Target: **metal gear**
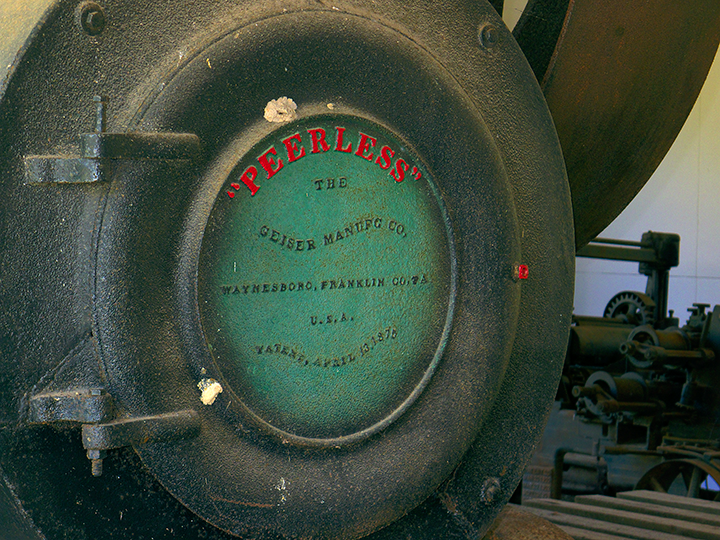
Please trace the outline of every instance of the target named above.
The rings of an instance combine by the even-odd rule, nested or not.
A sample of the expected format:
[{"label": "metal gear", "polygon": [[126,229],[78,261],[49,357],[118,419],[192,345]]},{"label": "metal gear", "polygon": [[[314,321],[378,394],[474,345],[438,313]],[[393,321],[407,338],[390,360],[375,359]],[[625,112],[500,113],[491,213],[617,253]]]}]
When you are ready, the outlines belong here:
[{"label": "metal gear", "polygon": [[655,313],[656,305],[653,299],[646,294],[635,291],[622,291],[611,298],[604,311],[603,317],[608,318],[618,318],[623,319],[625,323],[636,325],[653,325],[656,321]]}]

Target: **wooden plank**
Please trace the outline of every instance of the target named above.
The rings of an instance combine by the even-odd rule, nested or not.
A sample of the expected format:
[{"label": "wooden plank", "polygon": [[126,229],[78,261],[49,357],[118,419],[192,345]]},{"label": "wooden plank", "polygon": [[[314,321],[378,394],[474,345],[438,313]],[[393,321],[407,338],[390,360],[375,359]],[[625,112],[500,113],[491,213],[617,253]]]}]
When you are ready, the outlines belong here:
[{"label": "wooden plank", "polygon": [[563,531],[572,536],[573,540],[628,540],[628,537],[615,535],[567,526],[559,526]]},{"label": "wooden plank", "polygon": [[709,525],[686,522],[669,518],[649,516],[626,511],[597,507],[586,506],[581,504],[548,499],[527,501],[528,506],[572,514],[584,517],[662,532],[704,540],[720,540],[720,528]]},{"label": "wooden plank", "polygon": [[720,515],[715,515],[669,506],[648,503],[626,499],[621,499],[598,495],[575,496],[575,502],[577,503],[616,509],[645,514],[660,517],[664,517],[697,523],[701,523],[720,527]]},{"label": "wooden plank", "polygon": [[678,508],[711,514],[720,516],[720,502],[716,502],[684,497],[675,495],[671,495],[659,492],[641,490],[637,491],[622,492],[617,494],[618,498],[633,500]]},{"label": "wooden plank", "polygon": [[618,524],[584,517],[531,507],[524,505],[522,508],[535,514],[549,521],[562,528],[569,526],[590,531],[594,531],[617,536],[622,538],[638,540],[687,540],[687,537]]}]

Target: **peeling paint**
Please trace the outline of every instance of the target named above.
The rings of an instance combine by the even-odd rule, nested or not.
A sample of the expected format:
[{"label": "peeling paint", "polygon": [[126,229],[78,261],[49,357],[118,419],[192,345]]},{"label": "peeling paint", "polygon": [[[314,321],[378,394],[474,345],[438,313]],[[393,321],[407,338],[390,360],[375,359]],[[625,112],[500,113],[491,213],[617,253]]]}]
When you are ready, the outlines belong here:
[{"label": "peeling paint", "polygon": [[200,381],[197,386],[201,392],[201,400],[204,405],[212,405],[215,401],[217,397],[223,390],[223,389],[219,382],[210,378],[205,378]]},{"label": "peeling paint", "polygon": [[281,505],[285,503],[287,499],[287,493],[286,482],[284,478],[285,477],[281,477],[278,483],[275,487],[280,493],[280,497],[277,505]]},{"label": "peeling paint", "polygon": [[297,104],[290,98],[284,96],[275,100],[271,100],[266,106],[264,112],[264,117],[268,122],[279,123],[289,122],[297,118]]}]

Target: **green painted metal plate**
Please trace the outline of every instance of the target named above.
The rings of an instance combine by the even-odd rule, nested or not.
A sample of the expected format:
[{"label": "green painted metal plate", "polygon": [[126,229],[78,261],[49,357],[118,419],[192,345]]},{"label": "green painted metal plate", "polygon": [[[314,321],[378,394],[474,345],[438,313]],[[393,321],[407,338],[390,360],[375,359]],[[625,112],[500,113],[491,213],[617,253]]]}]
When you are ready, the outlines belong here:
[{"label": "green painted metal plate", "polygon": [[232,391],[257,421],[283,437],[311,443],[332,444],[364,437],[386,427],[414,402],[439,363],[451,322],[455,290],[455,267],[451,226],[440,195],[426,167],[401,138],[372,121],[344,115],[311,116],[279,127],[238,160],[218,197],[208,221],[199,264],[199,303],[204,332],[212,354]]}]

